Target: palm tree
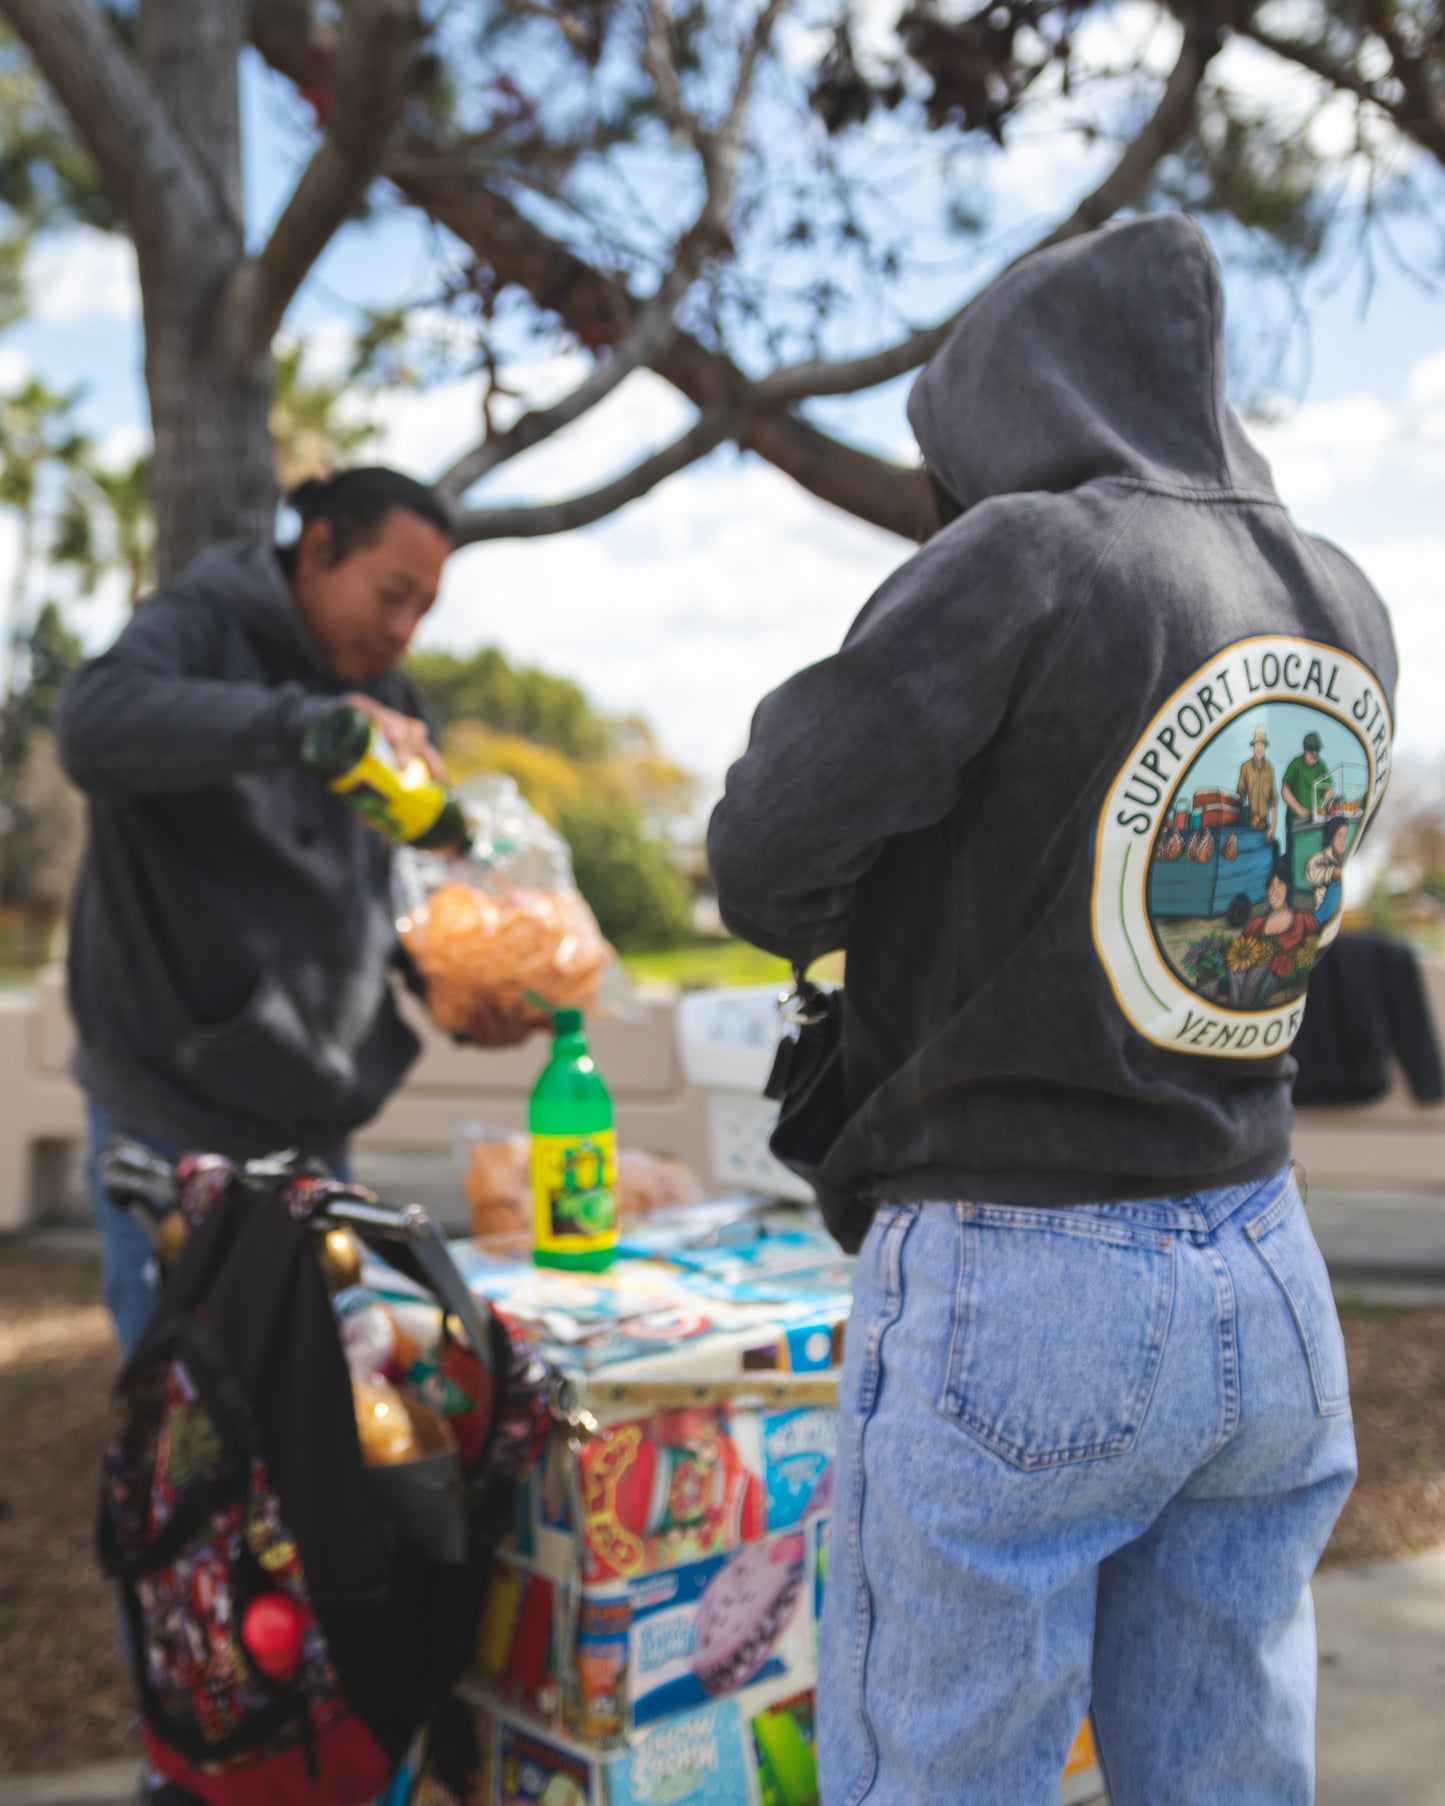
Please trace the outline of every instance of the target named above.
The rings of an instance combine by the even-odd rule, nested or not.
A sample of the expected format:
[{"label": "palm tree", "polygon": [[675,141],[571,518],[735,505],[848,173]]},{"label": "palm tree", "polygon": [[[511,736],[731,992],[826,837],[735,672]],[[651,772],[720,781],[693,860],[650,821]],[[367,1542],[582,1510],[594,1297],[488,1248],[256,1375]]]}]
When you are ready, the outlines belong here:
[{"label": "palm tree", "polygon": [[44,505],[49,483],[76,471],[89,455],[90,443],[73,421],[80,390],[61,393],[31,374],[0,398],[0,508],[13,511],[18,519],[18,552],[0,632],[0,898],[4,890],[4,872],[19,754],[16,714],[17,657],[27,637],[29,606],[37,564],[45,550]]}]

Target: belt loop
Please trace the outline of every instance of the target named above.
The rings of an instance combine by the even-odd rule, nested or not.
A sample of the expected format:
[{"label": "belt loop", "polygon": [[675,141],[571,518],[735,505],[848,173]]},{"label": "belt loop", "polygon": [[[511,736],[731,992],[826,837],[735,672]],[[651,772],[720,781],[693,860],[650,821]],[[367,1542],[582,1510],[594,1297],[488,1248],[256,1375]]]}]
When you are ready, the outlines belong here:
[{"label": "belt loop", "polygon": [[1290,1165],[1292,1174],[1299,1193],[1302,1205],[1308,1208],[1308,1182],[1306,1170],[1299,1160],[1292,1158]]}]

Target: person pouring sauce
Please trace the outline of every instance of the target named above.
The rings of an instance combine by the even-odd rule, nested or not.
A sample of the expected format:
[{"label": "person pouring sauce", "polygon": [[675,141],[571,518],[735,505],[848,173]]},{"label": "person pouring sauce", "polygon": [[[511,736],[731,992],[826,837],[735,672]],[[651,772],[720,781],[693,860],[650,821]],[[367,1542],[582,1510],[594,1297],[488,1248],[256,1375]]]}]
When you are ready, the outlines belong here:
[{"label": "person pouring sauce", "polygon": [[[89,1101],[89,1187],[102,1242],[105,1298],[126,1351],[142,1333],[155,1300],[151,1246],[141,1227],[105,1195],[95,1156],[110,1135],[123,1132],[167,1157],[199,1148],[241,1159],[292,1146],[345,1173],[351,1136],[397,1089],[420,1047],[394,1000],[391,977],[400,960],[390,898],[390,845],[301,759],[308,731],[344,702],[379,731],[402,767],[419,758],[438,779],[444,773],[422,699],[398,666],[434,602],[456,530],[444,499],[398,471],[373,466],[303,484],[290,498],[301,528],[291,544],[241,540],[215,546],[140,606],[111,649],[78,669],[60,697],[54,721],[61,760],[89,803],[89,841],[70,921],[69,997],[79,1040],[72,1067]],[[491,1012],[467,1026],[471,1040],[511,1045],[528,1030]]]}]

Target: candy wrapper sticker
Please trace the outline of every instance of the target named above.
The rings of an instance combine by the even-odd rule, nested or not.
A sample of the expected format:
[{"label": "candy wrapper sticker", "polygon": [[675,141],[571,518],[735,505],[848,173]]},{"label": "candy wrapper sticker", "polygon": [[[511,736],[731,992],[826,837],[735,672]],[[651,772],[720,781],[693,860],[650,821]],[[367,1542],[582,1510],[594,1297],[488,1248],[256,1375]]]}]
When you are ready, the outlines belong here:
[{"label": "candy wrapper sticker", "polygon": [[575,1684],[566,1701],[567,1727],[584,1740],[602,1748],[620,1741],[626,1731],[631,1602],[626,1598],[582,1598],[576,1630]]},{"label": "candy wrapper sticker", "polygon": [[607,1806],[748,1806],[757,1797],[750,1783],[747,1742],[736,1703],[729,1701],[695,1711],[652,1729],[607,1768]]},{"label": "candy wrapper sticker", "polygon": [[815,1407],[762,1414],[761,1434],[767,1501],[767,1529],[773,1531],[792,1527],[829,1510],[837,1442],[837,1413]]},{"label": "candy wrapper sticker", "polygon": [[810,1543],[801,1533],[785,1533],[736,1552],[634,1582],[629,1589],[632,1608],[629,1656],[633,1724],[638,1727],[756,1683],[793,1677],[798,1685],[810,1684],[813,1672]]},{"label": "candy wrapper sticker", "polygon": [[591,1806],[591,1764],[584,1758],[522,1728],[505,1722],[499,1726],[497,1763],[499,1788],[496,1797],[501,1806]]},{"label": "candy wrapper sticker", "polygon": [[663,1413],[641,1421],[614,1425],[604,1439],[584,1449],[580,1457],[585,1546],[584,1576],[589,1582],[614,1577],[630,1578],[739,1545],[763,1534],[767,1509],[760,1476],[746,1461],[731,1432],[725,1407]]},{"label": "candy wrapper sticker", "polygon": [[480,1623],[476,1653],[478,1674],[499,1697],[550,1719],[556,1716],[559,1705],[555,1590],[552,1581],[499,1556],[494,1565]]}]

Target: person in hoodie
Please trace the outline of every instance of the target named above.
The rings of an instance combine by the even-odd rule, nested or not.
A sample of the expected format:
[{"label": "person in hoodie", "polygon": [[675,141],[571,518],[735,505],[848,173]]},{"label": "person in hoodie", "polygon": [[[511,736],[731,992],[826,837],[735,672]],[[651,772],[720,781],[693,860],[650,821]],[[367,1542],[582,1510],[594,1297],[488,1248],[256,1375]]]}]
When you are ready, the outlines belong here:
[{"label": "person in hoodie", "polygon": [[1239,929],[1258,907],[1242,850],[1173,861],[1169,800],[1216,787],[1249,721],[1282,743],[1312,724],[1360,765],[1372,816],[1388,772],[1396,659],[1384,606],[1345,555],[1296,529],[1224,397],[1221,279],[1203,233],[1180,215],[1117,224],[1028,256],[979,296],[915,384],[908,413],[948,521],[867,603],[839,650],[765,698],[709,828],[709,850],[724,919],[737,934],[799,965],[845,949],[838,1086],[813,1088],[820,1201],[839,1241],[860,1251],[841,1382],[839,1455],[819,1668],[820,1771],[823,1806],[1050,1801],[1085,1709],[1091,1709],[1113,1806],[1212,1800],[1302,1805],[1313,1798],[1314,1633],[1308,1581],[1356,1472],[1342,1339],[1291,1161],[1290,1055],[1308,975],[1246,1006],[1223,1001],[1215,967],[1181,952],[1205,941],[1227,968],[1256,956]]},{"label": "person in hoodie", "polygon": [[[109,651],[78,669],[58,700],[54,726],[64,767],[89,800],[89,842],[70,918],[69,1000],[79,1039],[72,1067],[89,1100],[89,1186],[103,1246],[104,1294],[124,1350],[137,1341],[154,1305],[153,1250],[141,1225],[108,1201],[95,1154],[110,1134],[123,1131],[166,1155],[199,1148],[244,1158],[291,1146],[345,1170],[349,1132],[372,1116],[399,1083],[419,1049],[388,982],[399,957],[389,898],[389,848],[298,759],[307,727],[342,697],[370,715],[404,760],[421,755],[440,773],[421,699],[397,665],[434,600],[456,528],[437,493],[395,471],[369,467],[304,484],[291,499],[302,525],[294,546],[238,541],[213,547],[142,605]],[[506,1022],[477,1023],[473,1038],[497,1042],[520,1038]]]}]

